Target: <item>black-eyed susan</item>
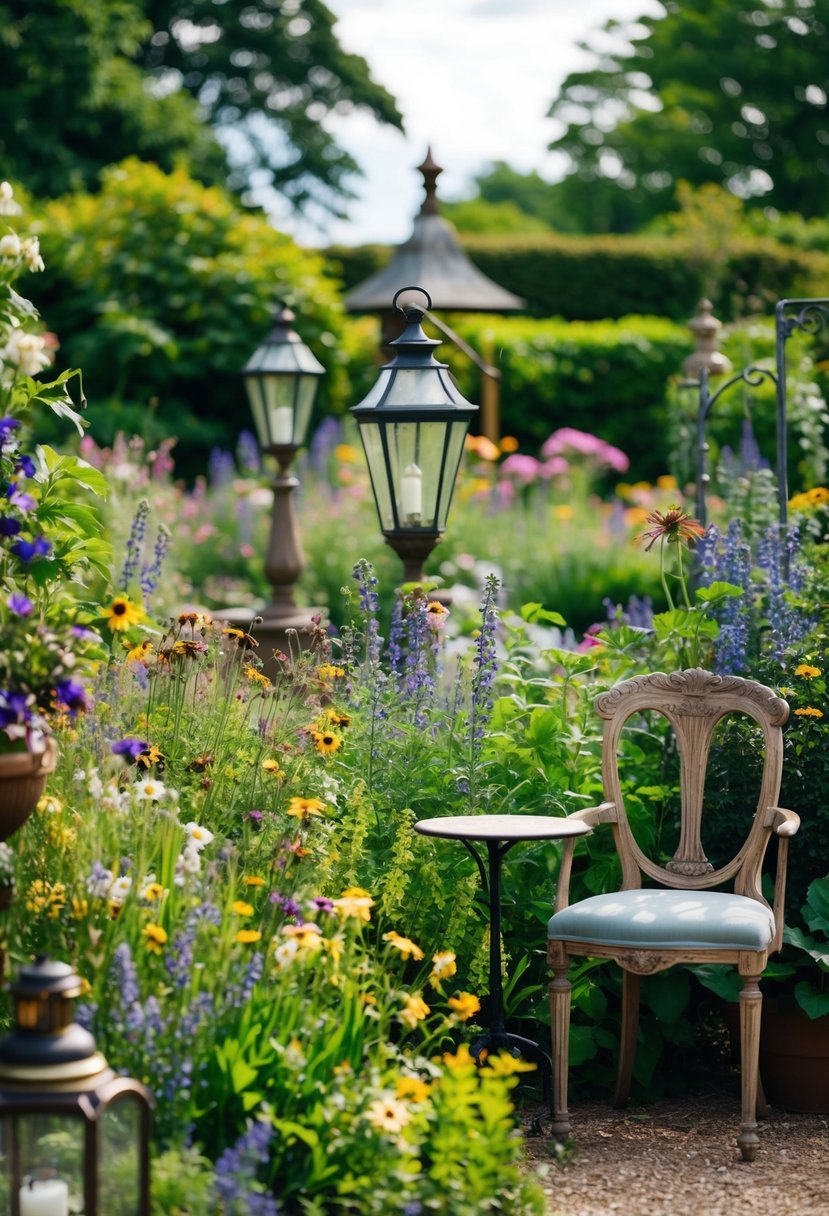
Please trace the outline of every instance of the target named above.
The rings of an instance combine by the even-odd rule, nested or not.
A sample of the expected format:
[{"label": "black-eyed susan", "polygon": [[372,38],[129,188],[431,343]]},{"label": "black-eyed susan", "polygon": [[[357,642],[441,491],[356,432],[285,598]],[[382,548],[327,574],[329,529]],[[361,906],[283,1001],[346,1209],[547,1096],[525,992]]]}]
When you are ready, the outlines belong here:
[{"label": "black-eyed susan", "polygon": [[239,647],[243,649],[249,649],[259,645],[258,641],[248,633],[235,627],[227,627],[222,630],[222,634],[234,639]]},{"label": "black-eyed susan", "polygon": [[153,644],[148,638],[136,645],[132,646],[125,642],[124,644],[127,651],[126,658],[126,662],[137,662],[145,665],[149,663],[154,649]]},{"label": "black-eyed susan", "polygon": [[251,664],[245,664],[243,668],[243,674],[250,682],[255,683],[264,688],[271,688],[271,680],[261,671]]},{"label": "black-eyed susan", "polygon": [[339,750],[342,745],[342,738],[332,730],[312,730],[311,735],[314,747],[317,752],[322,755],[330,755]]},{"label": "black-eyed susan", "polygon": [[147,950],[152,953],[161,954],[163,951],[168,939],[167,931],[161,926],[154,923],[149,923],[144,927],[143,934]]},{"label": "black-eyed susan", "polygon": [[231,905],[231,909],[236,915],[245,917],[252,916],[254,912],[253,906],[248,902],[241,900],[235,900]]},{"label": "black-eyed susan", "polygon": [[146,617],[142,605],[133,602],[125,595],[119,595],[114,598],[108,608],[104,610],[103,615],[110,629],[116,632],[125,631],[140,623]]},{"label": "black-eyed susan", "polygon": [[805,663],[800,663],[795,669],[794,675],[809,679],[817,678],[822,674],[821,669],[812,665]]},{"label": "black-eyed susan", "polygon": [[265,772],[271,776],[278,778],[284,775],[278,761],[272,758],[268,758],[263,761],[261,766],[264,772]]}]

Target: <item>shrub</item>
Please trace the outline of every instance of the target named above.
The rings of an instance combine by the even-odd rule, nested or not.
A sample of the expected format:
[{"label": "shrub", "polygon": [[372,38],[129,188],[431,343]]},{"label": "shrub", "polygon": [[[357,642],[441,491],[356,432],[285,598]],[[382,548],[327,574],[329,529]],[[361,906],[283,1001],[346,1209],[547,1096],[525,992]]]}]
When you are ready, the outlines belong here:
[{"label": "shrub", "polygon": [[328,267],[320,256],[298,248],[291,239],[275,231],[263,215],[245,212],[224,191],[195,183],[181,170],[166,175],[157,167],[131,159],[106,171],[98,195],[76,194],[44,205],[42,237],[47,269],[35,299],[60,336],[62,361],[84,366],[92,431],[99,442],[110,442],[119,429],[142,434],[151,442],[175,433],[180,438],[182,471],[202,471],[212,446],[234,447],[240,409],[248,417],[240,369],[267,330],[275,302],[286,297],[298,311],[301,334],[329,370],[321,390],[320,410],[327,413],[344,394],[341,306]]}]

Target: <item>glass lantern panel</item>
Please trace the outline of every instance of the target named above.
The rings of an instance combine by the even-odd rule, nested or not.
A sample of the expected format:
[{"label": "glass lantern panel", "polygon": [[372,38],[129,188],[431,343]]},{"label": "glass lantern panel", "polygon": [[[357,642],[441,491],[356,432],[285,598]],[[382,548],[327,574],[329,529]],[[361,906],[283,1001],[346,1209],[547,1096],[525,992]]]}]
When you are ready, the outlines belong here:
[{"label": "glass lantern panel", "polygon": [[394,369],[393,384],[383,406],[441,406],[445,408],[448,402],[447,393],[442,377],[432,365],[421,368],[404,368]]},{"label": "glass lantern panel", "polygon": [[301,447],[305,442],[310,422],[319,379],[317,375],[303,375],[298,378],[296,397],[296,407],[294,417],[293,443]]},{"label": "glass lantern panel", "polygon": [[269,443],[274,445],[289,444],[293,443],[294,427],[294,411],[296,380],[296,375],[289,376],[268,376],[263,379],[262,386],[269,439]]},{"label": "glass lantern panel", "polygon": [[99,1180],[99,1209],[103,1216],[140,1216],[140,1189],[142,1108],[140,1100],[134,1094],[125,1094],[111,1102],[98,1118]]},{"label": "glass lantern panel", "polygon": [[390,531],[395,530],[395,524],[389,480],[389,473],[385,458],[381,433],[383,428],[374,423],[359,423],[359,429],[363,444],[372,484],[381,530]]},{"label": "glass lantern panel", "polygon": [[259,443],[261,448],[267,448],[270,443],[266,414],[261,382],[258,377],[245,377],[245,385]]},{"label": "glass lantern panel", "polygon": [[78,1117],[54,1115],[19,1115],[14,1119],[19,1155],[20,1177],[12,1180],[11,1185],[19,1188],[18,1195],[20,1216],[68,1216],[68,1212],[84,1214],[84,1121]]},{"label": "glass lantern panel", "polygon": [[439,491],[439,500],[437,510],[437,527],[441,530],[445,528],[448,513],[452,499],[458,470],[463,453],[465,437],[468,430],[468,421],[458,419],[449,424],[443,476],[443,480]]}]

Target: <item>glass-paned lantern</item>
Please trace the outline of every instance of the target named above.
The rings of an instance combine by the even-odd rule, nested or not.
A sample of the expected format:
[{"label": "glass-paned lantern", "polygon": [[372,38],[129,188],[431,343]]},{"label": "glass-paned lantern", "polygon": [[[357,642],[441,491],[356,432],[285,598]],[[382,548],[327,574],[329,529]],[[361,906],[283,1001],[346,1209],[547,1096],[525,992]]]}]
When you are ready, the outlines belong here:
[{"label": "glass-paned lantern", "polygon": [[[395,348],[395,357],[382,368],[377,383],[352,411],[358,425],[366,456],[381,528],[386,537],[402,533],[440,534],[444,531],[468,428],[478,408],[463,397],[452,380],[447,365],[435,361],[433,351],[441,343],[426,336],[421,326],[424,310],[408,303],[401,311],[407,324],[402,334],[389,345]],[[403,291],[423,290],[419,288],[405,288],[395,295],[393,307]]]},{"label": "glass-paned lantern", "polygon": [[305,442],[320,376],[325,370],[293,328],[294,313],[286,307],[282,307],[274,319],[272,331],[263,343],[255,350],[242,371],[260,445],[265,450],[300,447]]},{"label": "glass-paned lantern", "polygon": [[72,1001],[80,994],[80,980],[67,965],[42,958],[22,970],[18,981],[10,986],[15,1006],[15,1027],[0,1043],[0,1211],[15,1216],[149,1216],[149,1094],[139,1082],[116,1074],[96,1047],[93,1035],[72,1021]]}]

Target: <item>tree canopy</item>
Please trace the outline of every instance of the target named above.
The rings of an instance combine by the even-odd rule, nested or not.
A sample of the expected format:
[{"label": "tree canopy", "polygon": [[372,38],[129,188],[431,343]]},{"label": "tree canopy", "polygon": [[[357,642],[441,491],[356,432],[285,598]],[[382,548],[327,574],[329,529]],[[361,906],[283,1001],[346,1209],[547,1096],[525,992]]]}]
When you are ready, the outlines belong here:
[{"label": "tree canopy", "polygon": [[311,201],[336,212],[337,198],[348,195],[346,178],[359,168],[325,127],[326,117],[362,107],[381,121],[401,127],[401,119],[391,94],[373,80],[365,60],[342,50],[334,32],[335,16],[318,0],[82,0],[0,0],[0,161],[4,173],[40,195],[55,196],[69,189],[94,187],[101,168],[135,153],[168,171],[180,163],[206,184],[228,180],[233,187],[270,184],[300,208]]},{"label": "tree canopy", "polygon": [[625,227],[608,202],[614,192],[625,201],[619,213],[623,218],[632,205],[640,223],[670,207],[677,181],[718,183],[749,202],[810,216],[824,214],[829,176],[829,0],[663,0],[665,15],[641,18],[633,27],[613,20],[604,27],[610,49],[597,50],[596,66],[568,75],[549,113],[565,125],[562,134],[549,146],[569,156],[572,170],[565,180],[589,203],[592,191],[599,187],[610,229]]}]

